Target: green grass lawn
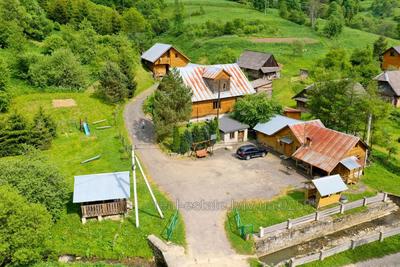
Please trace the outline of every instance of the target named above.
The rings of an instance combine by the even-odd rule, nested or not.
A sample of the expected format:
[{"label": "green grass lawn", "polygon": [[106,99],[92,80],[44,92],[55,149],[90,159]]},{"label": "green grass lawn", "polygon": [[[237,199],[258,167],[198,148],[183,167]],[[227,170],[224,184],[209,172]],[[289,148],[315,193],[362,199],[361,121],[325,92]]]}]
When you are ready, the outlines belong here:
[{"label": "green grass lawn", "polygon": [[[124,146],[129,146],[127,135],[122,116],[123,105],[115,106],[106,104],[94,97],[90,89],[82,93],[66,92],[40,92],[20,81],[13,80],[11,85],[14,96],[10,113],[16,111],[30,118],[41,107],[54,118],[58,126],[58,137],[54,140],[51,149],[42,152],[49,160],[65,177],[71,197],[71,202],[67,205],[65,212],[52,228],[48,241],[55,255],[71,254],[91,258],[102,259],[143,258],[149,261],[153,255],[147,243],[147,237],[150,233],[161,237],[174,212],[173,204],[153,185],[154,192],[165,215],[164,219],[160,219],[141,176],[138,172],[139,215],[140,219],[140,229],[135,228],[134,211],[122,222],[118,222],[107,220],[101,222],[90,221],[84,225],[80,222],[79,206],[72,204],[73,182],[74,175],[119,171],[129,171],[131,167],[130,154],[124,151]],[[149,87],[153,82],[151,75],[143,70],[139,69],[137,94]],[[173,243],[185,245],[184,226],[181,218],[172,238]],[[74,99],[77,105],[73,107],[63,108],[53,108],[52,99],[70,99]],[[80,119],[88,121],[92,134],[88,137],[79,131],[79,123]],[[101,154],[101,159],[85,164],[79,164],[82,160]],[[96,130],[96,126],[109,125],[113,128],[102,130]],[[101,125],[93,125],[92,122],[104,119],[108,120]]]}]

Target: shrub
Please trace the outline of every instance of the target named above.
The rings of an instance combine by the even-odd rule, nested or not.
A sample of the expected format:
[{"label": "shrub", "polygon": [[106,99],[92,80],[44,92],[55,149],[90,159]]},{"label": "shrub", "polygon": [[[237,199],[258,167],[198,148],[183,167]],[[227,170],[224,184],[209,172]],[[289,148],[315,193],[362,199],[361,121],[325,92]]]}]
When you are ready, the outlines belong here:
[{"label": "shrub", "polygon": [[0,91],[0,113],[8,112],[11,100],[11,99],[10,95],[6,92],[4,91]]},{"label": "shrub", "polygon": [[8,66],[4,59],[0,58],[0,91],[5,91],[6,87],[9,82],[10,78],[10,71]]},{"label": "shrub", "polygon": [[36,151],[29,151],[24,157],[4,159],[5,160],[0,161],[0,169],[2,170],[0,174],[0,184],[6,183],[13,187],[31,203],[35,203],[42,204],[52,216],[55,219],[59,218],[68,200],[67,186],[64,179],[55,167],[46,162],[44,158],[40,157]]},{"label": "shrub", "polygon": [[127,83],[127,79],[125,75],[121,71],[118,66],[118,65],[112,62],[107,62],[102,71],[100,75],[100,84],[98,88],[98,92],[100,96],[101,96],[109,102],[114,103],[120,102],[124,100],[128,95]]},{"label": "shrub", "polygon": [[49,235],[49,230],[51,226],[51,220],[50,216],[42,205],[38,204],[29,204],[25,198],[18,194],[18,191],[7,185],[0,185],[0,214],[1,222],[0,237],[0,265],[29,266],[38,261],[42,260],[46,253],[45,242]]},{"label": "shrub", "polygon": [[173,132],[173,139],[172,143],[171,150],[176,153],[180,152],[180,141],[181,137],[180,136],[179,129],[178,127],[174,127]]},{"label": "shrub", "polygon": [[86,73],[76,58],[70,50],[66,49],[58,49],[50,56],[43,56],[38,58],[36,62],[29,66],[28,76],[32,84],[40,87],[49,86],[53,86],[76,89],[83,89],[86,85]]},{"label": "shrub", "polygon": [[185,129],[184,133],[180,136],[180,153],[183,154],[187,153],[190,149],[192,145],[193,141],[192,139],[192,135],[188,129]]}]

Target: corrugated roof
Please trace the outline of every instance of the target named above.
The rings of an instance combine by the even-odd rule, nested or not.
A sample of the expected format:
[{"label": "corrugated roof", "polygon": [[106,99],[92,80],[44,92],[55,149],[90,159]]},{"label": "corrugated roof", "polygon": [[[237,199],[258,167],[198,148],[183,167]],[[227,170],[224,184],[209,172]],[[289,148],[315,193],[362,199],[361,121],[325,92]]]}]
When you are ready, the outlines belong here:
[{"label": "corrugated roof", "polygon": [[340,175],[331,175],[333,176],[328,176],[312,180],[312,182],[322,197],[327,196],[331,194],[335,194],[347,190],[348,188],[344,182]]},{"label": "corrugated roof", "polygon": [[106,173],[96,174],[77,176],[74,177],[74,184],[73,203],[91,202],[118,199],[124,199],[130,197],[130,174],[128,170],[124,172]]},{"label": "corrugated roof", "polygon": [[379,81],[383,82],[387,82],[393,90],[393,92],[397,95],[395,96],[400,96],[400,70],[395,70],[391,71],[386,71],[380,74],[373,79]]},{"label": "corrugated roof", "polygon": [[247,129],[249,128],[249,125],[245,124],[233,119],[226,116],[224,116],[219,119],[219,128],[222,132],[227,133],[235,132],[235,131]]},{"label": "corrugated roof", "polygon": [[215,67],[216,66],[211,66],[206,68],[203,74],[203,78],[214,79],[222,72],[224,71],[223,68]]},{"label": "corrugated roof", "polygon": [[307,137],[311,139],[311,145],[302,145],[292,156],[292,157],[317,167],[327,172],[331,172],[344,157],[348,151],[354,147],[360,140],[358,137],[333,130],[324,127],[320,121],[314,121],[314,123],[301,123],[293,125],[289,125],[289,127],[300,143],[305,144],[305,140]]},{"label": "corrugated roof", "polygon": [[238,60],[238,65],[242,68],[246,69],[259,70],[263,67],[266,62],[272,55],[273,54],[251,51],[244,51]]},{"label": "corrugated roof", "polygon": [[359,161],[357,157],[353,156],[346,158],[340,161],[340,163],[344,166],[349,170],[358,169],[356,168],[361,168],[362,166]]},{"label": "corrugated roof", "polygon": [[229,91],[220,91],[220,98],[225,98],[241,96],[248,94],[252,94],[256,93],[256,92],[242,71],[237,64],[206,65],[200,65],[191,63],[184,67],[176,68],[180,74],[185,84],[192,89],[193,94],[192,97],[192,102],[196,102],[208,100],[214,100],[218,98],[218,92],[213,92],[208,86],[203,77],[203,75],[208,68],[220,68],[227,72],[230,76],[230,86]]},{"label": "corrugated roof", "polygon": [[258,123],[254,128],[254,130],[262,133],[268,135],[272,135],[289,125],[298,123],[303,121],[290,118],[285,116],[279,115],[274,115],[268,122],[264,123]]},{"label": "corrugated roof", "polygon": [[142,54],[141,58],[148,61],[153,63],[158,60],[161,56],[171,48],[172,48],[172,45],[168,44],[158,43],[156,43],[149,49]]}]

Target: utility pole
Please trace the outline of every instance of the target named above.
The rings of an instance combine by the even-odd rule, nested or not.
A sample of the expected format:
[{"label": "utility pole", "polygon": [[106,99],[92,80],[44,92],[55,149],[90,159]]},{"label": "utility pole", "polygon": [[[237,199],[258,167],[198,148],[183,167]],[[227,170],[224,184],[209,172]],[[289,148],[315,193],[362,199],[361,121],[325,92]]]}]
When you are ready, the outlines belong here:
[{"label": "utility pole", "polygon": [[220,103],[220,83],[218,87],[218,91],[217,106],[217,120],[219,119],[219,115]]},{"label": "utility pole", "polygon": [[135,156],[134,145],[132,145],[132,163],[133,181],[134,197],[135,215],[135,219],[136,227],[139,228],[139,220],[138,207],[137,188],[136,169]]},{"label": "utility pole", "polygon": [[367,164],[368,155],[369,151],[370,144],[371,132],[372,119],[372,115],[370,112],[368,119],[367,136],[366,141],[367,147],[365,159],[364,166],[368,165]]}]

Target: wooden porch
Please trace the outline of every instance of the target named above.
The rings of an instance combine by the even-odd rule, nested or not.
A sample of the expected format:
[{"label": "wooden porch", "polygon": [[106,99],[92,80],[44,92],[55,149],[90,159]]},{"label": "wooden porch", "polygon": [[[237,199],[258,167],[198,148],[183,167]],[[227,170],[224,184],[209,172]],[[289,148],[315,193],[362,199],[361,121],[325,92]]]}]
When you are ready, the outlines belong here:
[{"label": "wooden porch", "polygon": [[125,214],[127,211],[127,202],[124,198],[123,200],[120,200],[108,202],[93,204],[82,204],[81,207],[82,218],[82,222],[86,222],[86,218],[96,217],[100,220],[101,220],[103,216],[117,215],[121,214]]}]

